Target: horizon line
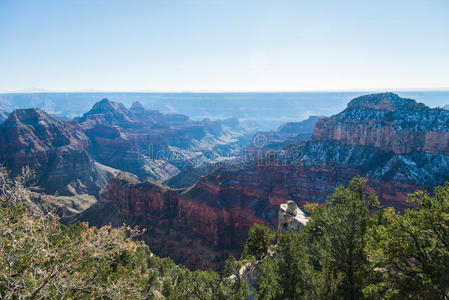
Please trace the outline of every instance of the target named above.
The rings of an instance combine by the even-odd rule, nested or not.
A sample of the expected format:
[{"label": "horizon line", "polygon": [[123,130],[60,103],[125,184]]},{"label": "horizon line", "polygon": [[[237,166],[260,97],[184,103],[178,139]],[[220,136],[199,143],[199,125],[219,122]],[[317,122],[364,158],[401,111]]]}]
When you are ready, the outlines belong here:
[{"label": "horizon line", "polygon": [[334,93],[357,92],[449,92],[449,87],[442,87],[438,88],[402,88],[368,89],[334,89],[312,90],[121,90],[123,91],[117,90],[63,90],[59,91],[55,90],[43,90],[29,91],[0,91],[0,94],[25,94],[66,93],[138,93],[231,93],[302,93]]}]

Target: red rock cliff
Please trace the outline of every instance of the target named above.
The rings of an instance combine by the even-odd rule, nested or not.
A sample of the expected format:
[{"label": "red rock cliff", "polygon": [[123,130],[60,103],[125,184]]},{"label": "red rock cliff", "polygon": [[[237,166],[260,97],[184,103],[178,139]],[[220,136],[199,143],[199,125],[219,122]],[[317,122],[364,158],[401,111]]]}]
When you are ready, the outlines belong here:
[{"label": "red rock cliff", "polygon": [[315,127],[312,138],[313,141],[337,141],[345,145],[364,146],[372,146],[384,151],[391,151],[397,154],[405,154],[415,151],[430,153],[440,153],[449,154],[449,111],[440,109],[431,109],[411,99],[405,99],[391,93],[385,93],[359,97],[350,102],[347,109],[339,114],[330,118],[319,120]]}]

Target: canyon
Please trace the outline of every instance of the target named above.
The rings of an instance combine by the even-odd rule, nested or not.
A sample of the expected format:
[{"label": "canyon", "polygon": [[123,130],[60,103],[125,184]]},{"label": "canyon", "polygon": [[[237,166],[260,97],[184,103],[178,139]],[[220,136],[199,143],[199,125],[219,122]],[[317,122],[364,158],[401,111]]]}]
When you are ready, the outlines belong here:
[{"label": "canyon", "polygon": [[[176,114],[163,114],[158,111],[145,109],[140,103],[136,102],[128,109],[123,104],[104,99],[95,104],[87,113],[71,121],[61,120],[40,109],[32,108],[14,110],[0,126],[0,163],[8,169],[12,176],[19,174],[24,166],[28,166],[36,173],[33,190],[49,196],[45,198],[73,196],[84,198],[91,196],[98,199],[102,190],[106,187],[110,179],[120,171],[127,171],[137,175],[142,180],[148,179],[163,180],[173,177],[187,164],[196,167],[209,164],[219,158],[225,159],[233,156],[245,139],[246,131],[240,127],[238,120],[232,119],[215,121],[206,119],[195,121],[184,115]],[[60,197],[60,201],[50,201],[58,211],[64,211],[64,215],[80,211],[72,208],[77,206]]]},{"label": "canyon", "polygon": [[76,120],[90,139],[89,152],[97,162],[117,169],[135,174],[142,180],[149,178],[156,180],[165,180],[177,174],[187,163],[195,166],[210,163],[221,157],[232,157],[241,144],[246,131],[239,125],[238,120],[232,119],[214,121],[206,119],[195,121],[184,115],[176,114],[164,114],[154,110],[147,110],[138,102],[133,103],[129,110],[122,104],[104,99],[94,105],[92,109]]},{"label": "canyon", "polygon": [[[101,165],[111,168],[130,172],[137,175],[142,179],[151,178],[158,180],[167,179],[175,175],[187,164],[195,166],[211,162],[220,157],[231,157],[238,149],[245,132],[239,125],[238,120],[233,119],[214,121],[206,119],[194,121],[183,115],[166,115],[154,110],[146,110],[138,101],[128,109],[122,104],[103,99],[94,105],[91,110],[73,121],[60,120],[40,109],[20,109],[13,111],[6,121],[0,125],[1,135],[0,161],[15,175],[23,166],[28,165],[39,172],[38,183],[50,193],[70,194],[61,184],[55,185],[51,182],[60,175],[47,175],[60,169],[63,177],[72,176],[75,180],[86,176],[86,174],[75,174],[81,169],[94,168]],[[47,177],[48,183],[44,182],[43,176]],[[71,170],[69,163],[76,170]],[[61,178],[61,182],[68,181]],[[74,191],[81,191],[78,187]]]},{"label": "canyon", "polygon": [[368,188],[377,193],[383,207],[392,206],[400,210],[410,207],[406,195],[420,189],[430,189],[449,180],[449,158],[447,154],[449,110],[431,109],[411,99],[406,99],[390,93],[363,96],[353,99],[345,110],[334,116],[317,121],[311,137],[305,141],[286,144],[282,149],[269,151],[261,158],[223,163],[209,170],[190,187],[179,189],[172,189],[149,180],[142,182],[124,175],[119,179],[113,179],[102,195],[100,202],[71,219],[92,222],[97,225],[129,223],[149,229],[142,237],[158,255],[167,256],[192,268],[221,268],[228,255],[238,256],[241,252],[248,228],[257,222],[276,228],[278,206],[288,200],[294,201],[301,208],[308,202],[323,202],[336,186],[348,183],[356,174],[368,177]]},{"label": "canyon", "polygon": [[193,269],[221,269],[228,255],[239,257],[249,228],[257,222],[276,229],[279,205],[292,200],[302,209],[307,202],[323,203],[338,185],[346,185],[353,176],[361,175],[368,178],[368,188],[376,193],[384,207],[392,206],[401,211],[412,205],[406,201],[407,194],[420,189],[429,190],[449,180],[449,111],[441,108],[432,109],[414,100],[400,97],[392,93],[381,93],[357,97],[349,102],[346,109],[330,117],[313,117],[301,122],[291,122],[271,131],[248,132],[237,119],[213,120],[207,119],[193,120],[183,114],[166,114],[146,108],[137,101],[128,108],[123,104],[104,99],[96,103],[85,114],[70,121],[59,119],[39,109],[19,109],[12,112],[0,126],[0,161],[14,175],[27,165],[36,171],[36,181],[30,201],[37,206],[44,202],[60,213],[65,223],[85,221],[98,226],[110,224],[118,227],[124,223],[146,229],[141,237],[157,255],[166,256]]}]

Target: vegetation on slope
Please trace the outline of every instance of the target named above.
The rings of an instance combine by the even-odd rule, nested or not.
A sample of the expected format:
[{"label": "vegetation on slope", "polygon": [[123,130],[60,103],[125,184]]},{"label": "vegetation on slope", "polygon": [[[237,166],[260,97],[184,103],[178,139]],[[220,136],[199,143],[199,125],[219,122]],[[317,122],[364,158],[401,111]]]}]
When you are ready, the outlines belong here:
[{"label": "vegetation on slope", "polygon": [[145,244],[135,239],[140,233],[138,229],[125,226],[118,228],[107,226],[96,228],[84,223],[67,226],[60,224],[57,216],[39,211],[31,210],[21,202],[26,196],[27,191],[25,186],[32,173],[26,168],[21,176],[11,179],[4,168],[0,168],[0,299],[152,299],[156,298],[177,299],[241,299],[245,297],[244,285],[219,275],[212,271],[190,271],[184,267],[175,265],[170,259],[155,257]]},{"label": "vegetation on slope", "polygon": [[[379,208],[376,196],[365,189],[366,179],[355,177],[347,187],[338,187],[324,205],[309,205],[310,219],[304,230],[284,234],[274,246],[274,232],[258,224],[250,230],[241,262],[229,257],[223,275],[212,271],[192,271],[173,263],[170,259],[156,257],[145,244],[135,239],[141,232],[135,227],[112,228],[108,226],[97,228],[81,223],[69,226],[61,225],[54,214],[30,210],[20,201],[27,192],[25,186],[32,173],[26,168],[21,176],[11,179],[5,169],[0,168],[0,299],[245,299],[429,299],[449,299],[449,185],[436,188],[432,195],[419,191],[409,197],[417,206],[400,214],[392,209]],[[257,265],[253,283],[243,270],[249,265]]]},{"label": "vegetation on slope", "polygon": [[309,205],[311,217],[304,230],[296,232],[290,232],[282,236],[277,246],[275,255],[266,254],[260,265],[259,284],[256,289],[257,299],[449,299],[449,184],[435,188],[433,196],[421,191],[409,196],[409,200],[415,203],[416,207],[401,214],[391,208],[371,210],[378,206],[377,197],[364,189],[366,180],[356,176],[347,187],[338,187],[324,205]]}]

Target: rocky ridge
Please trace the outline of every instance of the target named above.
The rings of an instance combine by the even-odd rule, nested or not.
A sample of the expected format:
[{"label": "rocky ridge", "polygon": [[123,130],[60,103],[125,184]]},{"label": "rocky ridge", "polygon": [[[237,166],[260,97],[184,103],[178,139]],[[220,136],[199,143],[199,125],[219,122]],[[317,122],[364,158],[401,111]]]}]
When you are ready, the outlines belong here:
[{"label": "rocky ridge", "polygon": [[6,121],[0,125],[0,160],[13,175],[18,174],[24,166],[28,165],[31,169],[36,171],[36,183],[43,188],[45,193],[65,195],[86,194],[98,195],[102,187],[106,185],[111,174],[95,165],[87,151],[89,140],[77,124],[56,119],[40,109],[20,109],[11,113]]},{"label": "rocky ridge", "polygon": [[238,121],[232,120],[214,121],[208,120],[194,121],[183,115],[166,115],[154,110],[147,110],[139,103],[135,102],[129,110],[121,104],[104,99],[77,121],[91,140],[89,151],[98,162],[136,175],[142,180],[149,178],[157,180],[165,180],[177,174],[185,165],[190,164],[194,166],[213,162],[218,158],[232,156],[240,144],[239,138],[244,135],[244,130],[239,127]]},{"label": "rocky ridge", "polygon": [[14,176],[26,165],[36,171],[36,185],[42,188],[41,193],[57,196],[69,196],[89,194],[97,197],[117,170],[128,171],[136,175],[142,180],[149,178],[160,180],[167,179],[177,174],[186,164],[196,168],[205,168],[216,159],[235,155],[241,143],[240,137],[245,133],[239,126],[238,120],[211,121],[211,120],[194,121],[183,115],[169,115],[146,109],[139,103],[134,103],[129,110],[123,104],[104,99],[95,104],[87,113],[73,121],[60,120],[40,109],[18,109],[12,112],[7,119],[0,127],[0,163],[4,164]]}]

